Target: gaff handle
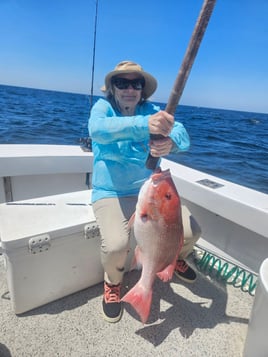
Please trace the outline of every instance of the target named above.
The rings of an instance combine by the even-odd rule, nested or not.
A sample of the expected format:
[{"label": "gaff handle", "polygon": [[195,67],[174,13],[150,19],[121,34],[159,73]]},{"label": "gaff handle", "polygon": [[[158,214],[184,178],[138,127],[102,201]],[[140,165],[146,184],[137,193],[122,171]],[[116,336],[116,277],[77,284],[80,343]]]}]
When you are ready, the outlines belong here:
[{"label": "gaff handle", "polygon": [[[199,47],[207,26],[214,7],[217,0],[204,0],[203,4],[192,35],[187,49],[182,63],[181,67],[177,76],[166,107],[165,110],[169,113],[174,115],[185,85],[192,67],[195,58],[198,51]],[[155,170],[159,158],[152,157],[149,153],[146,163],[146,166],[148,169]],[[163,135],[153,135],[158,137],[158,139],[163,138]],[[158,140],[155,137],[154,140]]]},{"label": "gaff handle", "polygon": [[[156,169],[158,161],[159,161],[159,157],[153,157],[149,152],[149,154],[146,161],[146,167],[149,169],[154,171]],[[163,135],[157,134],[150,134],[150,139],[152,140],[156,140],[163,139],[164,137]]]}]

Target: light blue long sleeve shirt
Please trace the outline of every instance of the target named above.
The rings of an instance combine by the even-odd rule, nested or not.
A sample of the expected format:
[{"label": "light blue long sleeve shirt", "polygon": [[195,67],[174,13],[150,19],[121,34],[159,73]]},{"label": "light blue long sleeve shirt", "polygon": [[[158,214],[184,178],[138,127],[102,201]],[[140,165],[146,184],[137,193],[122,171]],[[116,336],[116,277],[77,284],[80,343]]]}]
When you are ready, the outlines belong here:
[{"label": "light blue long sleeve shirt", "polygon": [[[145,102],[137,106],[135,116],[122,116],[120,112],[116,111],[108,101],[104,99],[99,99],[92,108],[88,124],[89,134],[92,139],[92,148],[94,156],[93,173],[92,183],[93,187],[92,194],[92,203],[103,198],[130,196],[137,195],[142,185],[153,172],[146,168],[146,161],[150,151],[149,144],[150,139],[149,128],[149,117],[161,109],[150,102]],[[187,131],[181,123],[175,122],[174,126],[170,134],[170,137],[174,143],[171,153],[175,153],[188,150],[190,143],[189,137]]]}]

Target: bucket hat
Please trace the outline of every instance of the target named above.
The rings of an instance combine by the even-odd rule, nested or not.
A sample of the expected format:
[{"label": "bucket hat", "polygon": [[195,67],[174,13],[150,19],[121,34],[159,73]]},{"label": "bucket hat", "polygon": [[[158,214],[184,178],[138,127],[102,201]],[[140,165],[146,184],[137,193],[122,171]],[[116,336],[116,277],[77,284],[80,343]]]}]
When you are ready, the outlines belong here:
[{"label": "bucket hat", "polygon": [[157,81],[152,75],[147,72],[144,71],[142,67],[138,64],[134,62],[130,61],[123,61],[116,65],[116,66],[113,71],[110,72],[106,75],[105,80],[105,85],[100,89],[104,92],[108,90],[107,89],[111,87],[111,80],[114,76],[118,76],[121,74],[137,73],[138,75],[143,77],[145,81],[145,85],[142,92],[143,93],[142,97],[145,99],[149,98],[155,91],[157,87]]}]

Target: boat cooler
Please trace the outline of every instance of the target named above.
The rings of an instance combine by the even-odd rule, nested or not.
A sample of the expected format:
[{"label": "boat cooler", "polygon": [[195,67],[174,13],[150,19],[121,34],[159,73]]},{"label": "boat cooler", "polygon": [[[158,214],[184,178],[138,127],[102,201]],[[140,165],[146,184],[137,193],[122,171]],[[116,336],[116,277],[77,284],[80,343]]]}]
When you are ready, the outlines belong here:
[{"label": "boat cooler", "polygon": [[22,201],[0,204],[0,248],[4,257],[9,291],[15,313],[19,314],[78,291],[103,281],[103,271],[100,259],[100,247],[99,230],[93,212],[91,202],[91,190],[82,191],[51,196]]}]

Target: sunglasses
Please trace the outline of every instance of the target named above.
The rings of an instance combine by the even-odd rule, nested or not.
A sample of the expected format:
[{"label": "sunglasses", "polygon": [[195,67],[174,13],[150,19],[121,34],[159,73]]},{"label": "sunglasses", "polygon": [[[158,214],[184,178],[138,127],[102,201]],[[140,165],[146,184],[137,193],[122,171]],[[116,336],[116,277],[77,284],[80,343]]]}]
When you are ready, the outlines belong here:
[{"label": "sunglasses", "polygon": [[112,79],[112,84],[115,85],[116,88],[120,90],[128,89],[130,84],[134,90],[141,90],[143,89],[145,85],[145,81],[143,78],[139,78],[131,80],[129,79],[116,77]]}]

